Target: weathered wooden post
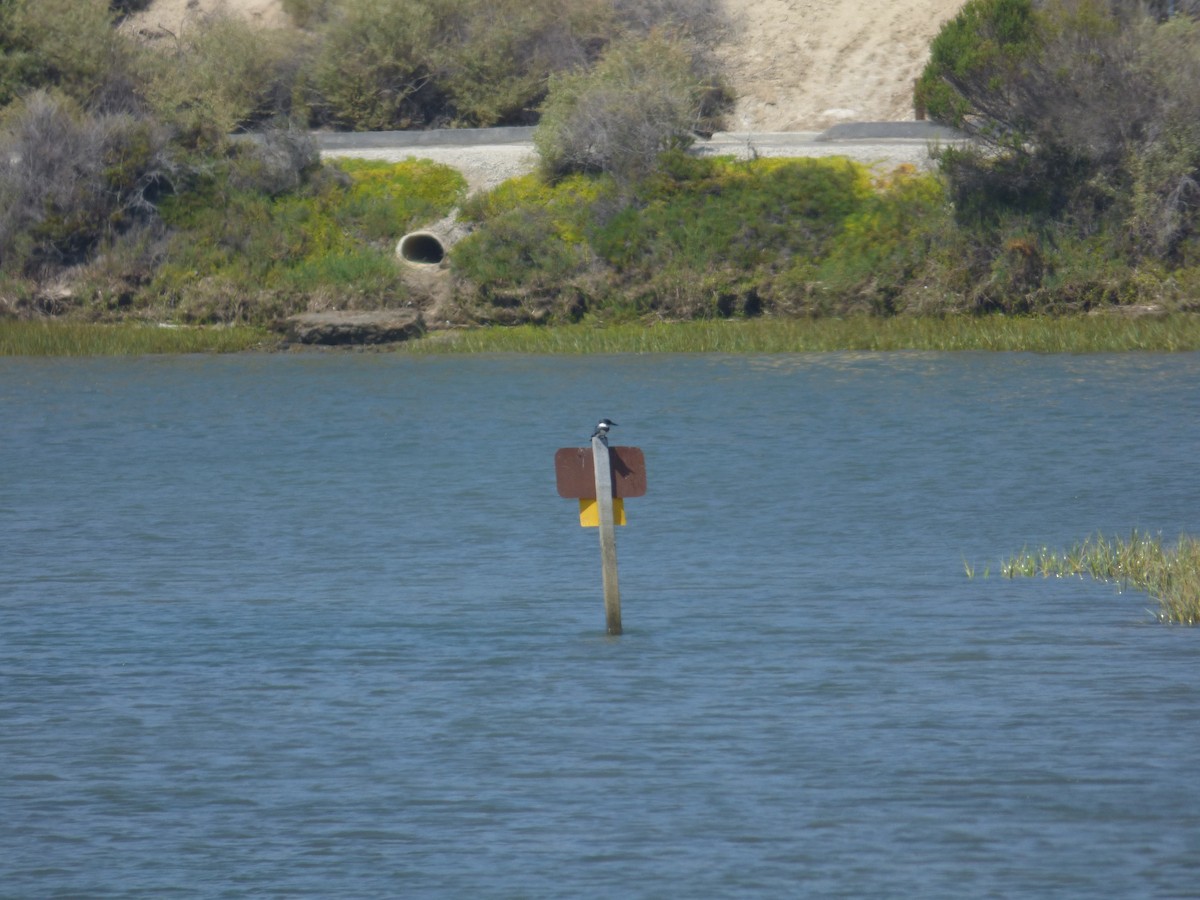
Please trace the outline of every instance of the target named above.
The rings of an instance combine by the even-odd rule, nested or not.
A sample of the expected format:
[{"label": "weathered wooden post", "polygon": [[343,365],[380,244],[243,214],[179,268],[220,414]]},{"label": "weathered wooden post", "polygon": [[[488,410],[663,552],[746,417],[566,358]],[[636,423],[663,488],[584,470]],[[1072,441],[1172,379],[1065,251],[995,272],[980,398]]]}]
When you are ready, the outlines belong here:
[{"label": "weathered wooden post", "polygon": [[622,634],[620,598],[616,554],[612,475],[609,450],[606,440],[599,434],[591,439],[593,459],[595,490],[599,523],[599,537],[602,567],[602,582],[606,619],[607,633],[611,635]]},{"label": "weathered wooden post", "polygon": [[644,496],[646,489],[646,473],[644,455],[638,447],[614,446],[610,448],[601,435],[593,436],[591,448],[560,448],[555,455],[557,487],[560,496],[579,499],[580,526],[599,528],[607,633],[615,635],[622,634],[621,610],[616,561],[615,526],[625,524],[624,498]]}]

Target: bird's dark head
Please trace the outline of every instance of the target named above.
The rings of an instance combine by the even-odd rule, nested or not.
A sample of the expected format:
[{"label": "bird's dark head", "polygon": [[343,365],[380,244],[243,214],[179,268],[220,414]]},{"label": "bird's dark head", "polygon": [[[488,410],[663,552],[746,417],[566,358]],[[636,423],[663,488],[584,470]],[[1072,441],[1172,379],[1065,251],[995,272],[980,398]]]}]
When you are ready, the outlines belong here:
[{"label": "bird's dark head", "polygon": [[602,418],[597,425],[597,430],[602,431],[606,431],[610,428],[618,424],[607,418]]}]

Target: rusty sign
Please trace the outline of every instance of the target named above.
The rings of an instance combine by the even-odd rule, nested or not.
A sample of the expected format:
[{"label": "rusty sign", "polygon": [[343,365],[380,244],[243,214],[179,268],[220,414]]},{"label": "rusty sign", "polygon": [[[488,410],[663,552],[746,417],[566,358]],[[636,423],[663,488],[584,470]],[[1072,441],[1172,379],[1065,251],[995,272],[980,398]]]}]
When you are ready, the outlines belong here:
[{"label": "rusty sign", "polygon": [[[562,448],[555,453],[555,465],[558,494],[567,498],[595,499],[595,475],[592,448]],[[612,475],[613,493],[614,498],[642,497],[646,492],[646,469],[643,451],[639,447],[615,446],[609,448]]]}]

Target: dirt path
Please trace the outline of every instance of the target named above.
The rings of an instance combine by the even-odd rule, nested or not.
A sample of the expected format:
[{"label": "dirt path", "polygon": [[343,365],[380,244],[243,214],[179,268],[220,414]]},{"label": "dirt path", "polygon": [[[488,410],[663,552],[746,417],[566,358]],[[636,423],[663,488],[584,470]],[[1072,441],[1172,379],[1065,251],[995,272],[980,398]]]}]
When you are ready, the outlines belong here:
[{"label": "dirt path", "polygon": [[[961,8],[964,0],[722,0],[734,26],[722,54],[739,99],[728,127],[734,132],[817,131],[842,121],[895,121],[912,119],[911,89],[927,58],[929,42],[943,24]],[[163,28],[177,34],[191,16],[221,9],[266,27],[287,27],[290,21],[278,0],[158,0],[130,24],[150,32]]]}]

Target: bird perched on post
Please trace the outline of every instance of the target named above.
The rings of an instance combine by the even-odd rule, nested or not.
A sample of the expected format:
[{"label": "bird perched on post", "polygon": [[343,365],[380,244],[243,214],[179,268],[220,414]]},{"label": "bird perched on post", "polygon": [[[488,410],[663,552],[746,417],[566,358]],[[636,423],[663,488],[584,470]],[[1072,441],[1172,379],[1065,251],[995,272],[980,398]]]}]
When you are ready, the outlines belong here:
[{"label": "bird perched on post", "polygon": [[599,437],[603,443],[607,446],[607,434],[610,428],[618,424],[607,418],[602,418],[598,423],[591,437],[594,438]]}]

